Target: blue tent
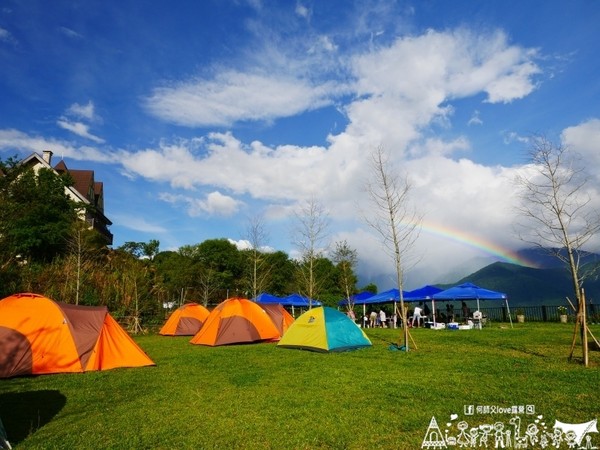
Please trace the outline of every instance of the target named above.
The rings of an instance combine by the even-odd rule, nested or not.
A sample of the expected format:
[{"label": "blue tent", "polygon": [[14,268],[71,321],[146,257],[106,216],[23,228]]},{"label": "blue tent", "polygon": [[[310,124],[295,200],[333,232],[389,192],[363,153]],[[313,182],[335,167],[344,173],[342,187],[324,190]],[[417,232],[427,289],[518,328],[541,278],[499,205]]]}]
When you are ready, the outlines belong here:
[{"label": "blue tent", "polygon": [[309,301],[309,298],[302,296],[296,293],[283,298],[281,304],[285,306],[289,306],[300,307],[308,308],[310,305],[315,306],[321,306],[321,302],[315,300]]},{"label": "blue tent", "polygon": [[404,300],[411,302],[414,301],[420,301],[431,300],[433,299],[433,295],[442,292],[442,289],[429,285],[427,285],[420,288],[407,292],[404,297]]},{"label": "blue tent", "polygon": [[[477,300],[477,309],[480,309],[479,300],[504,300],[508,309],[508,304],[507,295],[503,293],[490,290],[483,288],[471,283],[463,283],[465,284],[458,285],[433,295],[434,300],[456,301],[471,300]],[[510,319],[510,310],[508,310],[509,314]]]},{"label": "blue tent", "polygon": [[[286,297],[280,297],[276,296],[266,293],[262,293],[255,298],[255,302],[259,303],[270,304],[280,304],[284,306],[299,307],[309,307],[309,299],[298,294],[292,294]],[[321,306],[321,302],[314,300],[312,302],[312,306]]]},{"label": "blue tent", "polygon": [[504,300],[507,298],[506,294],[482,288],[472,283],[466,283],[450,288],[433,295],[434,300],[477,300],[481,299],[488,300]]},{"label": "blue tent", "polygon": [[259,303],[272,304],[281,304],[282,298],[266,293],[261,293],[256,297],[255,302]]},{"label": "blue tent", "polygon": [[[386,291],[376,294],[365,300],[365,304],[373,304],[394,303],[400,300],[399,289],[391,289]],[[403,296],[405,296],[407,292],[403,291]]]},{"label": "blue tent", "polygon": [[[367,291],[363,291],[363,292],[358,293],[351,296],[352,304],[357,305],[365,304],[365,301],[374,295],[376,295],[372,293]],[[347,298],[342,300],[338,302],[339,307],[340,306],[347,306],[348,302]]]}]

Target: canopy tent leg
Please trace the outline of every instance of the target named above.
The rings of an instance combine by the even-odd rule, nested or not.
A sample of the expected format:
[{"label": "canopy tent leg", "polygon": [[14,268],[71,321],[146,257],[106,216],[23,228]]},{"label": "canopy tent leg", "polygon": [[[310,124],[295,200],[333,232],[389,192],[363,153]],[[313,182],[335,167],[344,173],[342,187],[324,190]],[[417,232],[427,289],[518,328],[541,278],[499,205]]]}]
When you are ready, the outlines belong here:
[{"label": "canopy tent leg", "polygon": [[511,327],[512,328],[513,328],[513,324],[512,319],[508,302],[508,299],[505,299],[506,304],[507,308],[508,315]]}]

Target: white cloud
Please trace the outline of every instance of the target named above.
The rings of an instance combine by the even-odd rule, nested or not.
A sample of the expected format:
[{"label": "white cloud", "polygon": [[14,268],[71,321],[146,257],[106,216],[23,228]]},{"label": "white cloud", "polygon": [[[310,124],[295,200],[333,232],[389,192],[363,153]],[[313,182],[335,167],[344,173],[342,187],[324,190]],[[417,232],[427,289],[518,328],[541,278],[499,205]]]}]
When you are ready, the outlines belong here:
[{"label": "white cloud", "polygon": [[[96,113],[94,103],[88,100],[88,104],[83,105],[76,103],[70,105],[65,112],[64,116],[60,117],[57,121],[58,126],[79,136],[97,143],[104,143],[105,140],[95,135],[90,132],[90,123],[97,123],[101,122],[101,118]],[[85,124],[82,120],[86,122]]]},{"label": "white cloud", "polygon": [[13,44],[17,42],[16,41],[13,35],[7,30],[1,27],[0,28],[0,42],[4,42]]},{"label": "white cloud", "polygon": [[83,160],[107,163],[118,161],[118,155],[110,152],[101,150],[97,148],[88,146],[75,146],[70,142],[49,138],[45,138],[37,136],[31,136],[18,130],[10,129],[0,129],[0,150],[8,150],[22,152],[36,152],[41,154],[45,150],[52,150],[54,154],[58,156],[71,158],[75,160]]},{"label": "white cloud", "polygon": [[81,34],[67,27],[62,26],[59,29],[61,33],[70,38],[77,39],[83,38]]},{"label": "white cloud", "polygon": [[228,217],[233,215],[238,212],[243,203],[229,196],[224,195],[217,191],[215,191],[206,195],[204,198],[200,199],[188,196],[166,193],[159,194],[159,199],[174,204],[182,203],[187,205],[187,212],[190,217],[197,217],[203,215]]},{"label": "white cloud", "polygon": [[262,73],[244,73],[236,71],[227,71],[219,74],[212,80],[199,79],[179,83],[173,86],[156,88],[150,97],[146,98],[145,105],[150,113],[166,121],[187,126],[227,126],[240,121],[270,121],[276,118],[291,116],[331,104],[333,87],[332,83],[314,84],[309,80],[292,76]]},{"label": "white cloud", "polygon": [[67,115],[85,119],[89,121],[96,121],[100,119],[95,112],[95,107],[94,103],[90,100],[87,104],[83,105],[76,103],[70,105],[66,112]]},{"label": "white cloud", "polygon": [[64,117],[57,120],[57,125],[64,129],[73,133],[79,136],[90,140],[97,143],[104,143],[105,141],[101,138],[90,133],[88,125],[81,122],[74,122]]},{"label": "white cloud", "polygon": [[136,231],[147,233],[155,233],[160,234],[167,233],[168,230],[163,227],[162,226],[150,223],[142,217],[125,214],[120,214],[116,213],[111,215],[111,218],[115,226],[119,226]]},{"label": "white cloud", "polygon": [[564,130],[562,134],[562,141],[570,148],[574,149],[584,157],[588,165],[596,169],[600,167],[600,118],[595,118],[586,121],[578,125],[569,127]]},{"label": "white cloud", "polygon": [[515,132],[510,132],[508,131],[503,133],[503,140],[504,144],[510,144],[514,142],[517,142],[523,144],[529,144],[530,140],[530,138],[526,136],[522,136]]},{"label": "white cloud", "polygon": [[475,125],[481,125],[484,123],[483,122],[480,117],[480,111],[476,110],[475,110],[467,123],[468,126]]},{"label": "white cloud", "polygon": [[297,15],[305,19],[310,19],[311,11],[305,6],[298,2],[296,5],[295,11]]}]

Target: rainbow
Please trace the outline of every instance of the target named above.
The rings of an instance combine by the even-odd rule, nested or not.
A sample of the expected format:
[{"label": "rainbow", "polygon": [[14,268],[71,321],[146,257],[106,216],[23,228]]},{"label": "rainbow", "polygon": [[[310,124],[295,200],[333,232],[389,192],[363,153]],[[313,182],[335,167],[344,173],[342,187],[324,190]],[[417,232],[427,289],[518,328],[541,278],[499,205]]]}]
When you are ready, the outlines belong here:
[{"label": "rainbow", "polygon": [[505,262],[533,268],[538,268],[537,264],[519,255],[515,252],[502,247],[490,241],[478,236],[447,226],[428,221],[424,222],[417,226],[421,230],[433,235],[448,239],[475,249],[496,257]]}]

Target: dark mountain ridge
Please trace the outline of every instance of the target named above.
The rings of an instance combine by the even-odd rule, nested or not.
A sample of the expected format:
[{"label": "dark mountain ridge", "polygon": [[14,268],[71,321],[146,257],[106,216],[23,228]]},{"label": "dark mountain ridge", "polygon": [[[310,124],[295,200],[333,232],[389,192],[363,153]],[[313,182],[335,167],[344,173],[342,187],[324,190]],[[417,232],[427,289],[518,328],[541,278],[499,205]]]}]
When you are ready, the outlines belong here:
[{"label": "dark mountain ridge", "polygon": [[[561,263],[560,267],[544,268],[533,268],[502,262],[495,262],[452,284],[453,285],[470,282],[482,287],[507,294],[510,304],[515,306],[538,305],[567,305],[567,297],[574,303],[574,290],[570,275],[566,267]],[[599,275],[600,263],[592,262],[581,266],[582,273],[588,274],[584,280],[583,286],[585,291],[587,303],[592,302],[597,305],[600,301],[600,279]]]}]

